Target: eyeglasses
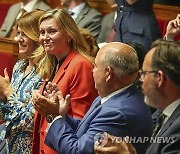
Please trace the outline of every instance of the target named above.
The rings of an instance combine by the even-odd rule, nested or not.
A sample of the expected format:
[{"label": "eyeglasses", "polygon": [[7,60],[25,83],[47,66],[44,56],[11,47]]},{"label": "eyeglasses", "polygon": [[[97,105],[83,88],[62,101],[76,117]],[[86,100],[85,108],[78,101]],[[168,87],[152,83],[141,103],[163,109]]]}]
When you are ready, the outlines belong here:
[{"label": "eyeglasses", "polygon": [[139,78],[142,82],[144,79],[146,74],[149,73],[158,73],[158,71],[145,71],[139,70]]}]

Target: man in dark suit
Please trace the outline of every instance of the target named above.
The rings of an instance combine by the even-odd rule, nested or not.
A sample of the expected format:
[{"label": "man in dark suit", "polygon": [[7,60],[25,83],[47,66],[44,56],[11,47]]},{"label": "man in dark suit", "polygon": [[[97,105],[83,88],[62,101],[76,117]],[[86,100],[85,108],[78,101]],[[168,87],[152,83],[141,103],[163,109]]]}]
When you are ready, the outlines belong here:
[{"label": "man in dark suit", "polygon": [[70,13],[72,17],[78,26],[80,28],[84,28],[88,30],[93,35],[96,40],[98,36],[100,31],[101,25],[102,14],[100,13],[96,10],[92,8],[87,4],[86,0],[61,0],[61,4],[65,6]]},{"label": "man in dark suit", "polygon": [[[145,153],[148,154],[179,154],[180,152],[180,92],[180,49],[180,45],[178,42],[159,40],[153,43],[152,48],[147,54],[144,61],[143,65],[143,69],[140,73],[140,79],[143,83],[142,88],[144,92],[145,96],[145,102],[149,105],[158,108],[157,112],[161,111],[158,119],[157,124],[154,131],[150,146],[148,148]],[[126,146],[122,146],[125,144],[116,144],[115,142],[110,146],[115,146],[116,151],[112,152],[119,154],[123,154],[121,149],[123,148],[123,150],[126,154],[131,153],[132,149],[127,143],[127,148],[126,150]],[[111,154],[112,150],[107,147],[96,147],[97,154],[101,154],[106,150],[106,154]],[[129,147],[131,151],[126,151]],[[163,120],[159,117],[164,117]]]},{"label": "man in dark suit", "polygon": [[[117,43],[109,43],[100,49],[95,60],[95,67],[93,70],[93,74],[95,82],[95,86],[98,91],[99,95],[93,102],[91,107],[81,121],[76,119],[74,119],[66,114],[67,112],[69,101],[69,94],[64,100],[61,94],[57,89],[57,85],[49,83],[47,87],[47,92],[50,96],[50,100],[54,100],[60,104],[59,112],[60,116],[56,117],[50,127],[47,134],[45,142],[47,145],[61,153],[66,154],[72,154],[76,153],[85,154],[83,153],[90,154],[94,153],[94,140],[98,140],[101,135],[101,133],[106,132],[122,137],[126,136],[139,137],[151,136],[152,125],[151,124],[151,118],[149,108],[144,104],[143,97],[139,91],[134,83],[137,77],[138,73],[138,60],[133,48],[125,44],[115,42]],[[143,144],[133,144],[138,152],[143,154],[146,149],[149,143],[147,142]]]},{"label": "man in dark suit", "polygon": [[21,11],[22,9],[26,11],[27,12],[29,12],[36,9],[48,10],[52,9],[44,2],[42,1],[44,0],[22,0],[22,2],[17,3],[11,6],[8,11],[5,19],[1,27],[0,32],[0,37],[8,37],[6,38],[10,37],[12,30],[17,18],[21,15]]}]

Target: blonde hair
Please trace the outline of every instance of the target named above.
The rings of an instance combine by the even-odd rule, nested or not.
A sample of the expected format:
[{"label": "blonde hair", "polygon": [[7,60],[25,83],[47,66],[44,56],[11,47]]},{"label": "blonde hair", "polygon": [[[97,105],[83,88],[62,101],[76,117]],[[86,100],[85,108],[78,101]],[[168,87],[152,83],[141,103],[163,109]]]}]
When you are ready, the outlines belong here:
[{"label": "blonde hair", "polygon": [[88,45],[89,45],[90,51],[88,54],[93,57],[95,58],[97,54],[97,53],[99,50],[98,44],[97,43],[93,36],[87,29],[83,28],[79,28],[79,30],[81,34],[84,38]]},{"label": "blonde hair", "polygon": [[[33,55],[29,58],[32,58],[35,66],[36,72],[39,73],[42,78],[45,78],[50,72],[48,66],[51,65],[50,60],[49,61],[47,60],[44,66],[41,63],[42,59],[44,59],[44,57],[47,57],[47,53],[45,51],[44,53],[44,48],[41,46],[39,46],[39,21],[40,17],[42,17],[45,13],[45,11],[39,10],[35,10],[31,12],[27,12],[23,15],[17,20],[17,27],[20,27],[23,31],[26,36],[34,41],[37,46],[37,48],[33,51]],[[40,58],[37,58],[35,59],[36,56],[34,55],[39,55],[37,54],[41,53]],[[26,59],[25,62],[27,61]]]},{"label": "blonde hair", "polygon": [[[91,52],[89,50],[89,48],[86,42],[80,33],[78,28],[76,24],[72,18],[65,10],[61,9],[54,9],[50,11],[47,11],[40,19],[39,24],[40,24],[45,20],[52,18],[55,19],[60,29],[66,33],[71,39],[70,46],[70,48],[74,50],[90,60],[92,62],[94,62],[94,58],[87,53]],[[34,54],[35,59],[42,59],[43,60],[39,64],[45,67],[45,64],[49,69],[49,74],[47,74],[48,79],[49,78],[52,72],[54,65],[54,59],[51,57],[53,56],[46,53],[42,53],[45,51],[36,52],[36,54],[35,56]],[[42,54],[46,54],[43,59],[41,57]],[[48,65],[46,64],[47,62],[48,64]]]},{"label": "blonde hair", "polygon": [[44,14],[44,11],[40,10],[35,10],[31,12],[29,12],[23,13],[25,14],[21,16],[17,21],[17,26],[21,28],[27,37],[28,37],[33,40],[37,42],[39,41],[39,21],[40,17]]}]

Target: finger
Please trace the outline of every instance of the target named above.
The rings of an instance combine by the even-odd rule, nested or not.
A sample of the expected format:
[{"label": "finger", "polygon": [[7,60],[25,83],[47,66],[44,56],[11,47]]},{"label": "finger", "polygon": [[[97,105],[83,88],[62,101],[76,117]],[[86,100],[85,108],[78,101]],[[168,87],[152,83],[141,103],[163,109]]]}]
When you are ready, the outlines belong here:
[{"label": "finger", "polygon": [[118,147],[115,146],[107,147],[95,146],[94,148],[96,153],[97,152],[99,154],[101,153],[106,154],[104,153],[109,154],[117,154],[119,151]]},{"label": "finger", "polygon": [[5,79],[9,81],[10,83],[10,80],[7,69],[6,67],[4,70],[4,75]]},{"label": "finger", "polygon": [[70,94],[67,94],[65,98],[66,106],[69,106],[70,102]]},{"label": "finger", "polygon": [[47,99],[49,96],[49,95],[46,90],[45,92],[44,90],[43,94]]},{"label": "finger", "polygon": [[127,135],[124,140],[126,144],[127,150],[128,150],[130,154],[137,154],[136,150],[135,149],[131,143],[130,144],[129,137]]}]

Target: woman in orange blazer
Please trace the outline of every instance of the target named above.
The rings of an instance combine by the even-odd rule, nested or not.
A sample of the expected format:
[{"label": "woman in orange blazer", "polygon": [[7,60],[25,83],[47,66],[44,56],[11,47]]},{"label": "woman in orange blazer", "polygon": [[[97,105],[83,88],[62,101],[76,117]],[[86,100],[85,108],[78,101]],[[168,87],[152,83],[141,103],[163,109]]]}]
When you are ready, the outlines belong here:
[{"label": "woman in orange blazer", "polygon": [[[72,95],[71,96],[71,102],[70,107],[68,113],[69,114],[76,118],[82,118],[89,108],[92,102],[97,95],[97,91],[95,89],[93,77],[92,72],[93,66],[90,60],[94,60],[89,56],[85,53],[89,53],[89,48],[85,41],[81,35],[74,21],[71,17],[65,10],[59,9],[54,9],[56,10],[49,11],[41,18],[40,23],[40,37],[39,39],[41,44],[44,48],[45,52],[34,55],[35,62],[41,63],[42,65],[49,63],[49,74],[47,74],[48,80],[56,83],[61,90],[64,97],[68,94]],[[47,78],[40,91],[34,91],[33,96],[34,107],[39,112],[36,112],[34,120],[33,149],[32,153],[35,154],[43,153],[51,154],[58,153],[51,149],[44,144],[45,137],[47,132],[48,122],[52,121],[54,116],[58,114],[59,110],[59,104],[53,104],[47,100],[54,99],[46,96],[48,95],[42,91],[46,88]],[[53,56],[55,56],[57,60],[54,60]]]}]

